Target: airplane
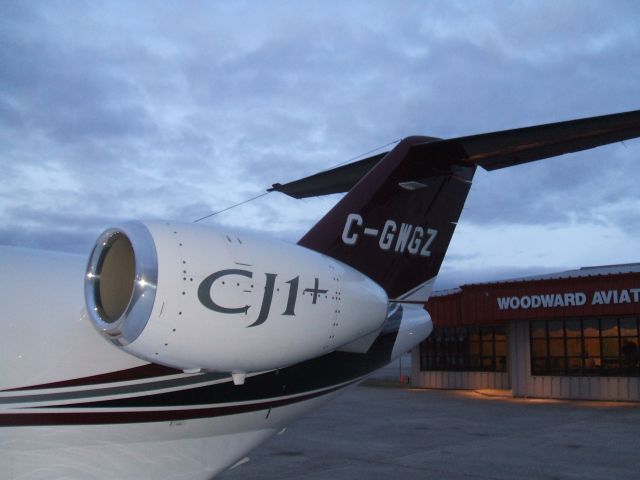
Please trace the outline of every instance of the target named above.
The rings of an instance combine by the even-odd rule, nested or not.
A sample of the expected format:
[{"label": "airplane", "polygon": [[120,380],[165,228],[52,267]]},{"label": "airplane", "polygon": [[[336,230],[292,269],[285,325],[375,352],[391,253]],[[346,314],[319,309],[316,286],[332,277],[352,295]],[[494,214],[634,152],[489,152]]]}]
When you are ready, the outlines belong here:
[{"label": "airplane", "polygon": [[0,471],[4,479],[83,478],[208,479],[244,460],[248,452],[304,415],[422,342],[434,328],[425,307],[478,167],[493,170],[640,137],[640,110],[628,112],[450,139],[416,136],[404,138],[390,151],[268,189],[297,198],[347,192],[330,211],[294,245],[225,227],[167,221],[130,221],[108,228],[99,236],[89,257],[6,246],[0,249],[0,366]]}]

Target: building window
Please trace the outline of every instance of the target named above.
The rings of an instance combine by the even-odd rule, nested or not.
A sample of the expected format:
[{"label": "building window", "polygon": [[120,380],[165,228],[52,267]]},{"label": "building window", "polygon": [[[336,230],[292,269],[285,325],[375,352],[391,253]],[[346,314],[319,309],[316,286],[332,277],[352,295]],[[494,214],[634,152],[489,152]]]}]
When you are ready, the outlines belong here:
[{"label": "building window", "polygon": [[459,327],[435,328],[430,337],[420,344],[420,367],[422,371],[430,370],[506,372],[507,339],[505,325],[504,326]]},{"label": "building window", "polygon": [[538,320],[530,322],[531,375],[596,376],[640,376],[639,349],[639,323],[637,317],[625,318],[595,318]]}]

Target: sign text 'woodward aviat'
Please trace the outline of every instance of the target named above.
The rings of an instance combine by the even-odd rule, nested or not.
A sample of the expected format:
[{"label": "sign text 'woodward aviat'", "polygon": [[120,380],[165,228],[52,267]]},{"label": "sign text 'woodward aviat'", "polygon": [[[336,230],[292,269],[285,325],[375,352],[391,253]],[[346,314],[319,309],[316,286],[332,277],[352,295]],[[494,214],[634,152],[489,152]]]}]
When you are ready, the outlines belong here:
[{"label": "sign text 'woodward aviat'", "polygon": [[591,305],[611,305],[636,303],[640,303],[640,288],[634,288],[630,289],[608,290],[599,290],[588,294],[584,292],[555,293],[530,295],[497,297],[497,303],[500,310],[510,310],[583,306],[588,303]]}]

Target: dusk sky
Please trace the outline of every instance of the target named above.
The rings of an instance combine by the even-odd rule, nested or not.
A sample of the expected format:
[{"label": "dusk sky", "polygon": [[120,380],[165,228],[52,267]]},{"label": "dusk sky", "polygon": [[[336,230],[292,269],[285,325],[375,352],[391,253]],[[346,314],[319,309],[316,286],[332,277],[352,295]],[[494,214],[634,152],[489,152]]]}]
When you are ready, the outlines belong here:
[{"label": "dusk sky", "polygon": [[[87,253],[101,231],[125,219],[157,218],[188,222],[257,195],[276,182],[283,183],[322,170],[409,135],[419,134],[445,138],[640,109],[640,1],[556,1],[230,2],[86,2],[0,1],[0,244]],[[630,141],[494,172],[479,170],[443,268],[439,287],[597,265],[640,261],[640,139]],[[204,221],[262,232],[294,242],[338,200],[337,196],[299,201],[274,193]]]}]

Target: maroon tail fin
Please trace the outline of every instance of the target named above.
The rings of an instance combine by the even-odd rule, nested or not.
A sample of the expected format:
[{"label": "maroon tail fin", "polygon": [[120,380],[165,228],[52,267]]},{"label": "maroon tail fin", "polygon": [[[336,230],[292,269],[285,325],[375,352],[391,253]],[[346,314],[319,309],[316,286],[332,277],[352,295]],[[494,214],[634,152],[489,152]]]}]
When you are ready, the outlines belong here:
[{"label": "maroon tail fin", "polygon": [[493,170],[596,147],[640,136],[640,110],[443,140],[426,137],[411,137],[403,140],[389,153],[368,158],[314,175],[285,185],[275,184],[269,191],[279,191],[298,198],[335,192],[351,187],[347,195],[300,240],[299,244],[334,257],[365,273],[385,288],[390,298],[408,301],[422,301],[428,298],[432,281],[438,272],[468,193],[476,165]]},{"label": "maroon tail fin", "polygon": [[385,288],[390,299],[420,302],[427,301],[434,280],[439,270],[467,196],[476,167],[466,162],[466,153],[456,142],[436,141],[428,137],[409,137],[402,141],[376,164],[298,243],[303,246],[324,253],[345,263],[364,273]]}]

